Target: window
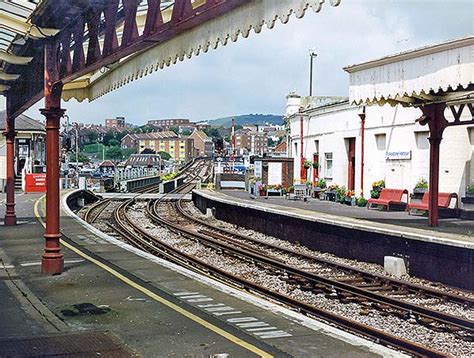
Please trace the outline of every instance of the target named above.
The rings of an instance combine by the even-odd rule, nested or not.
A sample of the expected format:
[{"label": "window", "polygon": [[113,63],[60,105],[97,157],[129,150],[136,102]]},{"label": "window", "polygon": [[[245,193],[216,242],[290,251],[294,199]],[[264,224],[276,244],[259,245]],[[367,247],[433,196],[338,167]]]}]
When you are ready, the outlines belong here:
[{"label": "window", "polygon": [[294,143],[294,157],[297,157],[298,156],[297,147],[297,143]]},{"label": "window", "polygon": [[325,153],[325,177],[328,178],[332,178],[333,176],[333,154],[332,152],[330,153]]},{"label": "window", "polygon": [[429,133],[428,131],[425,131],[421,132],[415,132],[416,141],[416,145],[418,149],[429,149],[429,140],[428,142]]},{"label": "window", "polygon": [[386,148],[386,134],[384,133],[382,134],[375,134],[376,145],[378,150],[385,150]]}]

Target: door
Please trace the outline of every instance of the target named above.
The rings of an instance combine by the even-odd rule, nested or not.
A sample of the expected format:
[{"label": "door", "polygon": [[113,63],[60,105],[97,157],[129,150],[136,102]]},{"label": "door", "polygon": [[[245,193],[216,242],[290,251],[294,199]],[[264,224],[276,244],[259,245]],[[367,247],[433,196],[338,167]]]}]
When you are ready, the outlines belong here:
[{"label": "door", "polygon": [[347,138],[348,150],[347,149],[348,161],[348,181],[347,186],[348,190],[354,190],[355,188],[355,138]]}]

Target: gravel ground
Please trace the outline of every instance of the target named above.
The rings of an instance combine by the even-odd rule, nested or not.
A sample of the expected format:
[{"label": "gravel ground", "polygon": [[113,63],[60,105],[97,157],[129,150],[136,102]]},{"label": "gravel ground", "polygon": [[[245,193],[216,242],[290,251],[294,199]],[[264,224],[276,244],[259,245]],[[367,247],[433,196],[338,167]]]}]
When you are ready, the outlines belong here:
[{"label": "gravel ground", "polygon": [[[226,222],[215,219],[209,219],[203,214],[191,203],[186,203],[184,206],[188,211],[198,218],[207,221],[211,224],[229,230],[237,231],[240,234],[249,236],[260,241],[280,247],[285,249],[289,249],[297,252],[349,266],[369,272],[392,278],[398,278],[387,273],[381,265],[372,263],[361,262],[354,260],[342,258],[336,256],[332,254],[316,251],[310,249],[301,245],[272,237],[255,231],[246,229]],[[467,291],[452,287],[442,284],[406,275],[400,278],[400,279],[411,283],[439,290],[445,292],[459,295],[474,299],[474,292]]]},{"label": "gravel ground", "polygon": [[[250,262],[244,262],[240,259],[223,255],[219,251],[205,246],[195,241],[181,237],[164,228],[156,226],[144,215],[144,203],[139,202],[135,204],[128,213],[130,218],[144,228],[147,232],[163,242],[173,246],[181,252],[195,256],[211,265],[280,293],[330,311],[409,340],[417,342],[423,345],[450,355],[461,357],[469,356],[474,350],[474,343],[459,338],[456,334],[435,332],[417,323],[415,319],[403,320],[384,312],[373,309],[369,306],[353,303],[342,303],[338,300],[329,298],[324,294],[318,294],[301,290],[298,286],[285,281],[285,277],[276,275]],[[368,270],[371,265],[364,264],[364,269]],[[262,234],[254,233],[255,237]],[[344,260],[346,265],[348,260]]]}]

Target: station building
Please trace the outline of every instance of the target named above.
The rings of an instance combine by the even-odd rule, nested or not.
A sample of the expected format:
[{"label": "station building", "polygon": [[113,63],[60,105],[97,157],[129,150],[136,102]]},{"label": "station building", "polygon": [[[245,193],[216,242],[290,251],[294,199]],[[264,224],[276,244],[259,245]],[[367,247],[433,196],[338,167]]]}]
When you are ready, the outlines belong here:
[{"label": "station building", "polygon": [[[35,172],[42,173],[45,162],[45,139],[46,133],[44,124],[25,115],[19,115],[15,121],[15,125],[16,135],[14,145],[14,163],[15,189],[21,189],[24,175],[24,172],[31,173]],[[5,123],[5,111],[0,111],[0,191],[4,193],[6,185],[6,150]]]},{"label": "station building", "polygon": [[[313,181],[314,176],[326,179],[327,183],[342,185],[360,195],[362,191],[365,197],[369,197],[373,182],[383,180],[389,188],[407,189],[411,193],[419,179],[428,180],[430,155],[428,126],[421,126],[417,121],[422,115],[420,108],[404,107],[399,104],[392,106],[388,103],[384,105],[360,106],[353,105],[346,99],[338,97],[328,98],[301,97],[295,93],[287,95],[286,118],[290,128],[290,156],[294,158],[295,166],[295,182],[300,181],[301,153],[309,161],[318,163],[317,168],[310,168],[307,173],[307,181]],[[455,192],[461,197],[465,195],[467,186],[474,183],[474,125],[447,127],[444,133],[440,153],[439,190],[443,192]],[[425,56],[439,52],[441,44],[423,49],[421,55]],[[460,121],[469,121],[472,115],[467,109],[462,112]],[[466,48],[453,48],[453,57],[460,56]],[[446,119],[450,122],[454,120],[451,112],[447,108],[445,112]],[[362,141],[364,141],[364,174],[362,179]],[[361,115],[365,111],[365,124],[363,129]],[[408,54],[413,58],[419,49]],[[407,53],[393,56],[403,58]],[[303,146],[301,149],[301,133],[303,137]]]}]

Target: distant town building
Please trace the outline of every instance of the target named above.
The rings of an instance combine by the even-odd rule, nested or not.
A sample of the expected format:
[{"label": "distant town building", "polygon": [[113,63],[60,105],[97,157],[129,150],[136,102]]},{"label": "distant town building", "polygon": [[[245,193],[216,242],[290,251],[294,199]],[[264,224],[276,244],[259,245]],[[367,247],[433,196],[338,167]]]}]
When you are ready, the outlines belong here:
[{"label": "distant town building", "polygon": [[157,129],[157,130],[164,131],[168,131],[173,127],[175,127],[179,129],[181,127],[189,126],[191,125],[193,129],[194,127],[193,123],[192,125],[189,119],[161,119],[157,120],[148,120],[147,125]]},{"label": "distant town building", "polygon": [[267,134],[264,132],[260,133],[246,129],[241,129],[236,132],[235,137],[235,148],[238,154],[262,155],[267,152],[268,148],[267,141]]},{"label": "distant town building", "polygon": [[188,137],[194,140],[194,147],[196,151],[197,156],[212,156],[214,148],[213,142],[211,138],[206,135],[207,134],[202,131],[196,130]]},{"label": "distant town building", "polygon": [[117,117],[113,119],[106,119],[105,122],[105,127],[108,129],[121,129],[125,128],[125,117]]},{"label": "distant town building", "polygon": [[162,132],[140,133],[134,134],[130,133],[124,136],[121,141],[121,149],[134,149],[139,150],[139,140],[152,140],[170,138],[177,138],[178,135],[172,131],[164,131]]},{"label": "distant town building", "polygon": [[132,148],[136,149],[138,153],[142,153],[145,150],[150,150],[157,153],[161,151],[165,152],[171,155],[171,158],[176,161],[187,161],[194,157],[194,140],[191,138],[184,138],[178,137],[173,131],[168,131],[166,132],[157,132],[134,134],[128,134],[122,138],[121,145],[122,149],[128,149]]},{"label": "distant town building", "polygon": [[[45,162],[45,138],[46,134],[44,124],[27,116],[22,114],[15,119],[15,126],[16,134],[14,146],[15,168],[15,187],[21,190],[22,176],[22,172],[24,168],[28,173],[37,172],[41,172]],[[4,191],[6,184],[6,139],[4,134],[5,128],[5,111],[0,111],[0,191]]]}]

